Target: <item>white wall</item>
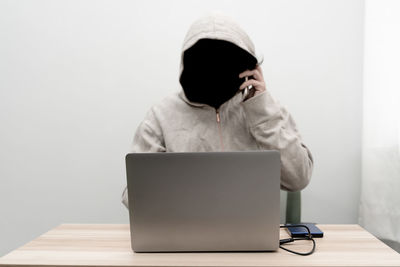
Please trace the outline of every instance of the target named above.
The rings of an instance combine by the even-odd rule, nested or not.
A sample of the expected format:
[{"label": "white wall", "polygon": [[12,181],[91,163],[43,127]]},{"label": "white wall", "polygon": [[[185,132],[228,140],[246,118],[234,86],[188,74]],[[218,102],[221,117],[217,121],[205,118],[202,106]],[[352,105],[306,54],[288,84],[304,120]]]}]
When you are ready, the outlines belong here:
[{"label": "white wall", "polygon": [[125,183],[124,156],[130,145],[135,130],[148,108],[166,95],[179,89],[178,76],[180,50],[184,36],[191,22],[204,12],[214,8],[233,15],[252,38],[258,50],[265,58],[263,68],[268,90],[288,108],[296,120],[306,143],[314,154],[315,168],[311,184],[303,193],[303,220],[324,223],[356,223],[359,197],[362,64],[363,4],[362,0],[320,1],[218,1],[214,0],[190,1],[49,1],[0,1],[0,8],[0,240],[0,255],[12,250],[60,223],[128,223],[128,213],[120,202],[120,195]]}]

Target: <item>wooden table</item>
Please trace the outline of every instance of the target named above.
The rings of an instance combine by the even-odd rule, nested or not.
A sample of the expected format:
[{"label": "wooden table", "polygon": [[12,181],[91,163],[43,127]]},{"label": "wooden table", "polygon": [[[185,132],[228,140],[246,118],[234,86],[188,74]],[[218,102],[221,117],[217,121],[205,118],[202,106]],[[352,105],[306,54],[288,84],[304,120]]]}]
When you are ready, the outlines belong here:
[{"label": "wooden table", "polygon": [[[62,224],[23,246],[0,258],[0,266],[400,266],[400,255],[358,225],[318,225],[324,232],[324,238],[316,239],[317,247],[315,253],[310,256],[297,256],[280,249],[276,252],[204,253],[135,253],[131,251],[130,242],[129,225],[89,224]],[[287,245],[292,249],[306,250],[310,247],[310,243]],[[286,230],[281,229],[281,238],[287,237]]]}]

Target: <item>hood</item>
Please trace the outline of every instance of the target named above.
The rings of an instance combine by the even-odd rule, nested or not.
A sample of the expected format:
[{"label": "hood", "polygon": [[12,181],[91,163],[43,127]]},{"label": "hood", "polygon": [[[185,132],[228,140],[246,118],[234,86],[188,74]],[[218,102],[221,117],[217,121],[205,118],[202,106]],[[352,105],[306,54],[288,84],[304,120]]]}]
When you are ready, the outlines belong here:
[{"label": "hood", "polygon": [[[184,60],[185,51],[197,45],[198,41],[202,39],[208,39],[225,41],[233,44],[253,58],[255,63],[257,62],[257,58],[255,50],[255,46],[245,31],[230,17],[224,14],[217,12],[212,12],[201,17],[192,23],[184,39],[181,51],[179,75],[180,80],[185,67]],[[193,106],[204,106],[204,103],[202,103],[190,100],[185,93],[185,89],[183,85],[182,90],[179,94],[184,101]]]}]

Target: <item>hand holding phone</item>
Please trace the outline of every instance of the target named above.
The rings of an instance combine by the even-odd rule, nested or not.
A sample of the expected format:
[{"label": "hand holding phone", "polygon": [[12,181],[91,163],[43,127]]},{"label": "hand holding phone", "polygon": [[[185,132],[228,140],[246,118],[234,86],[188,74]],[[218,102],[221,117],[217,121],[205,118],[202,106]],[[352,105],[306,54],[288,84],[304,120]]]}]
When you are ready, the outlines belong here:
[{"label": "hand holding phone", "polygon": [[239,78],[245,78],[245,80],[239,88],[239,90],[243,90],[245,97],[243,101],[245,101],[250,98],[257,94],[266,90],[266,88],[261,68],[259,65],[256,65],[256,68],[252,70],[247,70],[239,74]]}]

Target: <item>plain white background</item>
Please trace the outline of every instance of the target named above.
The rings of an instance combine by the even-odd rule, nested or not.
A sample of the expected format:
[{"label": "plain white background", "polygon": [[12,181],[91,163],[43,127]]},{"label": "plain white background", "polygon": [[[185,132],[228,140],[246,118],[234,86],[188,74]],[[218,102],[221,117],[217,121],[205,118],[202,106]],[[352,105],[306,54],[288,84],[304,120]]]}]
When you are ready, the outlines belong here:
[{"label": "plain white background", "polygon": [[360,188],[363,28],[364,3],[360,0],[322,1],[218,1],[214,0],[188,1],[50,1],[0,1],[0,249],[0,256],[27,242],[60,223],[128,223],[128,213],[119,200],[125,183],[124,155],[129,149],[136,128],[149,108],[168,94],[181,89],[178,80],[179,62],[182,42],[188,28],[197,17],[210,10],[218,10],[233,16],[247,32],[255,44],[257,52],[264,55],[263,69],[267,87],[271,94],[289,109],[296,121],[305,142],[313,152],[315,167],[311,184],[303,192],[303,220],[322,223],[357,223]]}]

